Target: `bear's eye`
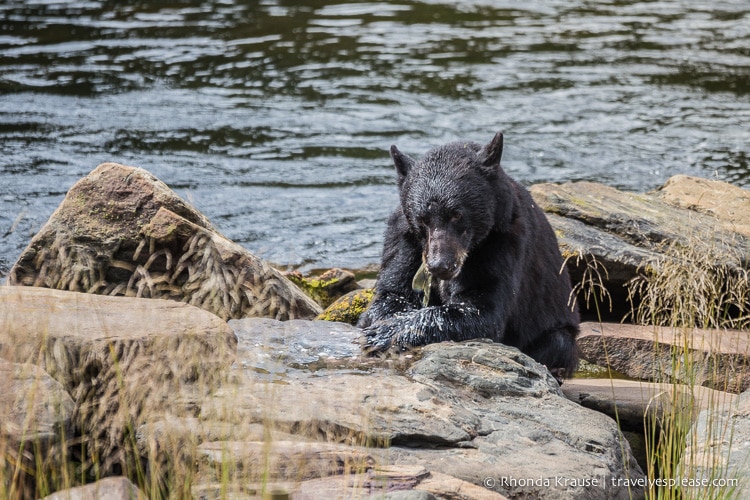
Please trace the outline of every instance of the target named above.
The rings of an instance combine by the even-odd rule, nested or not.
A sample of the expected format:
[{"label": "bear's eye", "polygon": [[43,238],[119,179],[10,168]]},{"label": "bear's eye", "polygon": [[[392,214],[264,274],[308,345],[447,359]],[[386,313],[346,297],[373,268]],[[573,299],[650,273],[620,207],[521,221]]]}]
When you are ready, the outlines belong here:
[{"label": "bear's eye", "polygon": [[462,214],[459,212],[455,212],[450,215],[450,222],[453,223],[458,223],[462,218]]}]

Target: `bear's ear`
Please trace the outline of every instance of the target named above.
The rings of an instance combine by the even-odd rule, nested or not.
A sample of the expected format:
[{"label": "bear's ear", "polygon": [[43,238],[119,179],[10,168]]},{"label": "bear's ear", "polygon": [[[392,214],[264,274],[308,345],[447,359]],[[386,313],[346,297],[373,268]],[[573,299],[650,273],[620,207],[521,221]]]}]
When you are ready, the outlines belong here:
[{"label": "bear's ear", "polygon": [[390,154],[393,160],[398,176],[398,185],[401,186],[408,174],[414,162],[412,158],[401,152],[394,144],[390,148]]},{"label": "bear's ear", "polygon": [[478,155],[479,159],[484,170],[489,173],[494,174],[499,170],[503,147],[503,132],[498,132],[488,144],[482,148]]}]

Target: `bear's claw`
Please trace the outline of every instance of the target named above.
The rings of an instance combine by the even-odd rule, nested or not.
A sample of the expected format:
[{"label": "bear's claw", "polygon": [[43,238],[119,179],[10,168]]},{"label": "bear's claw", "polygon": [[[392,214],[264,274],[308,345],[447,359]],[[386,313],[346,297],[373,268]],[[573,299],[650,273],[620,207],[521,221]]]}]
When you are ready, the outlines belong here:
[{"label": "bear's claw", "polygon": [[391,347],[393,340],[393,335],[390,329],[380,323],[377,323],[368,327],[363,330],[364,337],[363,346],[362,345],[364,351],[369,354],[373,354],[384,351]]}]

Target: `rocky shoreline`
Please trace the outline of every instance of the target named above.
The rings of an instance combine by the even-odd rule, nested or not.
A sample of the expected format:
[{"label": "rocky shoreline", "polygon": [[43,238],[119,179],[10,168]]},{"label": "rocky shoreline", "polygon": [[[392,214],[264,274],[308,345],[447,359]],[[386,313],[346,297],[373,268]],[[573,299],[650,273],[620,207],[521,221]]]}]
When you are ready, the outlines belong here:
[{"label": "rocky shoreline", "polygon": [[[32,498],[108,476],[127,476],[133,483],[100,482],[82,488],[112,488],[128,499],[134,490],[150,497],[253,498],[279,489],[296,498],[641,498],[649,479],[621,433],[655,411],[653,419],[680,404],[704,423],[711,411],[739,436],[750,434],[750,340],[747,281],[750,246],[750,193],[728,184],[680,176],[653,193],[632,194],[589,183],[532,186],[531,191],[554,225],[586,315],[598,321],[583,324],[579,345],[584,360],[627,374],[633,381],[573,379],[560,388],[544,367],[514,349],[484,340],[438,344],[380,358],[361,356],[358,330],[350,325],[370,298],[348,273],[336,271],[317,277],[286,276],[221,235],[206,218],[145,170],[107,163],[76,184],[10,271],[9,286],[0,287],[0,404],[0,453],[4,458],[0,494]],[[705,282],[721,280],[727,290],[720,305],[728,314],[712,315],[696,307],[681,328],[667,326],[685,303],[660,302],[657,316],[652,300],[675,261]],[[706,476],[718,471],[705,465],[717,457],[725,474],[746,474],[749,451],[741,442],[731,450],[700,444],[717,437],[696,426],[684,474]],[[652,317],[654,326],[616,324],[630,308],[630,319]],[[691,399],[679,397],[664,387],[683,387]],[[678,293],[697,296],[705,288],[691,288]]]}]

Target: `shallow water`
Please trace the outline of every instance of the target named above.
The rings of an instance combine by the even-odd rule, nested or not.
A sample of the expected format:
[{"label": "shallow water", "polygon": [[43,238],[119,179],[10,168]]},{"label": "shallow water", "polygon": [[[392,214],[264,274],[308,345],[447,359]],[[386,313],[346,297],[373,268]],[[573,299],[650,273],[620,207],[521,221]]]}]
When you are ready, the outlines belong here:
[{"label": "shallow water", "polygon": [[0,277],[6,271],[75,181],[106,160],[147,168],[205,213],[225,235],[280,266],[359,268],[378,261],[385,219],[397,202],[394,174],[386,149],[394,142],[404,151],[418,156],[431,146],[458,138],[487,142],[497,130],[505,130],[504,169],[524,183],[594,180],[630,190],[651,190],[676,173],[717,178],[750,187],[750,4],[745,0],[702,2],[689,0],[584,2],[579,0],[475,1],[259,1],[217,0],[166,2],[7,0],[0,7]]}]

